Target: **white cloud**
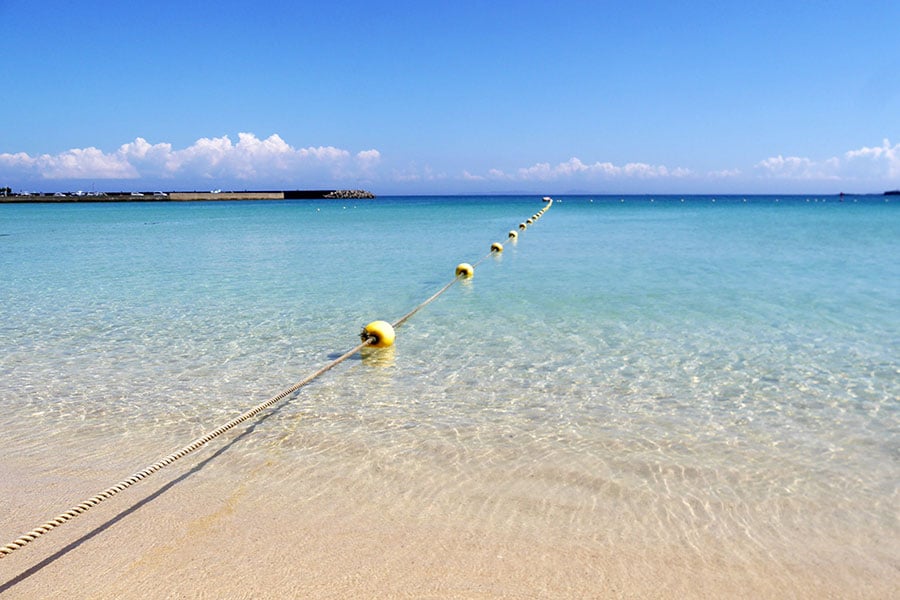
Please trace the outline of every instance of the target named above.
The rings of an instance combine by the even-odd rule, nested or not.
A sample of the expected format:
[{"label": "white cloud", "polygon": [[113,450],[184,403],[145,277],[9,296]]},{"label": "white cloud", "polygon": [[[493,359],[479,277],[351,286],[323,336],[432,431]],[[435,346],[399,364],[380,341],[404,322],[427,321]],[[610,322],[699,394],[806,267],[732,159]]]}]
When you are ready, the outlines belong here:
[{"label": "white cloud", "polygon": [[355,177],[376,166],[382,155],[375,149],[361,151],[354,156],[347,150],[329,146],[294,148],[276,134],[262,140],[251,133],[239,133],[235,144],[227,135],[215,138],[201,138],[186,148],[176,149],[169,143],[152,144],[140,137],[119,147],[115,152],[106,153],[96,148],[73,149],[54,155],[32,157],[25,153],[0,154],[0,175],[9,172],[35,179],[171,179],[192,180],[201,179],[279,181],[314,176],[320,178]]},{"label": "white cloud", "polygon": [[900,178],[900,143],[892,146],[886,137],[880,147],[863,148],[846,152],[843,161],[849,171],[859,170],[860,174],[865,173],[876,176],[885,176],[889,178]]},{"label": "white cloud", "polygon": [[369,162],[373,163],[379,161],[381,157],[380,151],[373,149],[359,152],[356,156],[362,162]]},{"label": "white cloud", "polygon": [[358,152],[355,157],[360,169],[364,172],[368,174],[378,165],[381,159],[381,155],[379,151],[374,149],[367,150]]},{"label": "white cloud", "polygon": [[784,157],[780,155],[760,161],[756,166],[757,171],[766,177],[786,179],[809,180],[841,180],[850,182],[861,181],[886,181],[900,177],[900,144],[892,146],[888,139],[884,139],[880,147],[866,147],[845,152],[842,156],[818,160],[794,156]]},{"label": "white cloud", "polygon": [[[596,179],[645,179],[668,178],[682,178],[691,176],[693,171],[683,168],[670,168],[663,165],[652,165],[644,163],[629,163],[619,167],[609,162],[596,162],[588,165],[578,158],[574,157],[567,161],[554,166],[546,162],[537,163],[531,166],[517,169],[514,173],[510,174],[498,169],[490,169],[486,178],[498,180],[525,181],[555,181],[575,178]],[[467,172],[468,178],[474,177]]]},{"label": "white cloud", "polygon": [[825,173],[820,165],[808,158],[791,156],[787,157],[779,155],[759,162],[756,166],[764,176],[791,179],[835,179],[837,175]]},{"label": "white cloud", "polygon": [[121,156],[139,172],[146,176],[165,176],[170,170],[175,168],[171,161],[173,153],[171,144],[163,143],[152,145],[142,138],[138,137],[134,142],[123,144],[116,153]]},{"label": "white cloud", "polygon": [[448,179],[447,173],[437,172],[429,165],[425,165],[421,167],[415,164],[409,164],[405,170],[393,170],[392,180],[396,182],[406,183],[413,182],[429,182],[444,181]]},{"label": "white cloud", "polygon": [[788,181],[806,187],[818,181],[832,186],[837,180],[869,189],[875,186],[896,187],[900,181],[900,146],[884,139],[880,145],[855,149],[833,157],[820,159],[800,156],[773,155],[748,168],[729,168],[698,174],[688,168],[638,162],[619,164],[598,161],[590,163],[575,156],[561,163],[537,162],[529,166],[511,169],[463,170],[457,177],[448,177],[445,172],[427,165],[411,163],[405,168],[386,163],[377,149],[366,149],[354,152],[333,146],[293,147],[276,133],[264,139],[242,131],[235,142],[228,136],[201,138],[184,148],[175,148],[170,142],[151,143],[140,136],[109,153],[94,147],[78,148],[55,154],[0,153],[0,178],[5,181],[70,180],[126,180],[147,182],[148,187],[167,180],[174,186],[205,186],[207,181],[216,181],[216,187],[223,185],[343,186],[351,182],[373,184],[402,184],[398,190],[418,185],[426,193],[453,184],[479,187],[498,183],[498,188],[523,189],[550,183],[586,187],[618,187],[625,189],[665,188],[708,183],[714,185],[781,186]]},{"label": "white cloud", "polygon": [[339,171],[350,158],[349,151],[330,146],[311,147],[295,149],[276,134],[262,140],[249,133],[239,133],[237,145],[227,136],[216,138],[201,138],[188,148],[170,152],[165,163],[166,172],[162,175],[171,176],[192,175],[210,179],[281,179],[294,173],[321,169]]},{"label": "white cloud", "polygon": [[712,179],[725,179],[737,177],[741,176],[743,174],[741,169],[723,169],[725,170],[712,171],[707,174],[708,177]]},{"label": "white cloud", "polygon": [[34,157],[25,153],[7,154],[0,154],[0,172],[8,170],[28,176],[49,179],[78,179],[94,177],[99,178],[131,179],[139,177],[138,171],[121,156],[117,154],[106,154],[93,146],[82,149],[72,149],[56,155],[46,154]]},{"label": "white cloud", "polygon": [[880,146],[862,148],[846,152],[840,156],[816,160],[808,157],[776,155],[759,162],[752,169],[728,168],[700,174],[686,168],[635,162],[618,165],[608,162],[586,163],[576,156],[555,165],[548,162],[538,162],[530,166],[508,171],[492,168],[483,176],[464,171],[461,179],[465,181],[486,180],[512,182],[556,182],[577,184],[592,183],[636,183],[653,180],[663,185],[675,181],[699,183],[743,180],[752,187],[752,180],[790,180],[800,182],[829,182],[844,181],[868,186],[877,185],[896,185],[900,174],[900,144],[892,145],[886,138]]}]

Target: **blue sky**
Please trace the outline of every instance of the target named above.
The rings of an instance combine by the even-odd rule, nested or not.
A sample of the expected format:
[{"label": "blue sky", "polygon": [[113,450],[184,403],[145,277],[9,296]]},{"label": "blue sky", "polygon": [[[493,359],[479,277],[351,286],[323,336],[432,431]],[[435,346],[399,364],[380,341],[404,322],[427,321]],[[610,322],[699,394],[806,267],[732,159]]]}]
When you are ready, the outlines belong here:
[{"label": "blue sky", "polygon": [[0,71],[5,85],[0,100],[0,183],[18,191],[196,189],[366,188],[380,194],[529,192],[533,193],[798,193],[879,192],[900,187],[900,1],[768,1],[474,2],[470,1],[234,2],[44,2],[0,0]]}]

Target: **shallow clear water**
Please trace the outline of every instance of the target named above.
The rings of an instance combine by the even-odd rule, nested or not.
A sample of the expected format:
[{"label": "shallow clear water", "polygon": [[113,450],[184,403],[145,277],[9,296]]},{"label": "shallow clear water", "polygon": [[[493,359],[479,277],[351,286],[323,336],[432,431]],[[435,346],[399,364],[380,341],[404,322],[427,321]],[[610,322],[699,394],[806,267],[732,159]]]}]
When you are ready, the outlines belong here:
[{"label": "shallow clear water", "polygon": [[[882,197],[717,197],[595,197],[560,197],[544,217],[509,244],[506,233],[543,206],[535,197],[380,198],[373,201],[0,205],[0,448],[4,455],[0,480],[26,470],[60,477],[48,507],[68,508],[81,475],[103,466],[124,477],[290,385],[357,343],[360,326],[374,319],[395,320],[451,280],[456,263],[481,260],[494,240],[504,242],[506,251],[479,264],[473,280],[459,283],[400,328],[395,347],[352,359],[305,389],[242,440],[241,452],[222,457],[236,478],[258,460],[268,463],[273,485],[342,478],[427,516],[432,509],[489,527],[517,527],[543,534],[672,544],[703,556],[717,551],[743,558],[779,552],[827,564],[836,555],[862,569],[896,571],[900,458],[900,209]],[[37,524],[0,517],[6,541]],[[9,483],[4,504],[23,502]],[[329,486],[309,487],[310,498]]]}]

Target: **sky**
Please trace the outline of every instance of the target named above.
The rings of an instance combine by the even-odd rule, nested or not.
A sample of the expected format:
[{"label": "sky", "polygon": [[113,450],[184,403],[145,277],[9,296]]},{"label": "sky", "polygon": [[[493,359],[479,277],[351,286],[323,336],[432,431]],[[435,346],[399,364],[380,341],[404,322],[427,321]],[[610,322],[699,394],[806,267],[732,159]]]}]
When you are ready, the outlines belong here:
[{"label": "sky", "polygon": [[900,4],[897,0],[817,1],[774,0],[470,1],[235,1],[153,2],[0,0],[0,184],[16,191],[270,189],[367,189],[377,194],[610,193],[876,193],[900,187]]}]

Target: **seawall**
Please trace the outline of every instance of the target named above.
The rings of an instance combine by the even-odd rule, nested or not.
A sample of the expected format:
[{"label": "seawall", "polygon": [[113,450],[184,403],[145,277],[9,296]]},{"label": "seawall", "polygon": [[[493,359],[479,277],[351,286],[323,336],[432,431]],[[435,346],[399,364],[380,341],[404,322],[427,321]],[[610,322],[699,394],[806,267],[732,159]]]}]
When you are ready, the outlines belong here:
[{"label": "seawall", "polygon": [[365,190],[286,190],[282,191],[182,191],[160,192],[110,192],[88,193],[14,194],[0,197],[0,203],[76,203],[119,202],[207,201],[250,200],[339,199],[374,199],[375,195]]}]

